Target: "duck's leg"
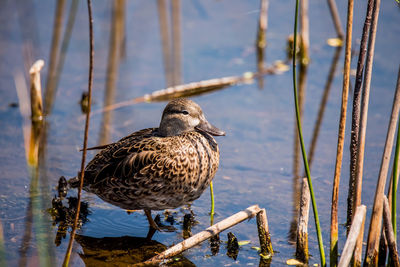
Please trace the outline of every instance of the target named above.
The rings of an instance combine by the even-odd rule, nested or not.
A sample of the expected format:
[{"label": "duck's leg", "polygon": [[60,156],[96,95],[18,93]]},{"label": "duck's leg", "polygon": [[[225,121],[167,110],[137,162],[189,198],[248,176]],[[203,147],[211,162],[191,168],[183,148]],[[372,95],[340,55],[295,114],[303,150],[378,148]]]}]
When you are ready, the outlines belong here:
[{"label": "duck's leg", "polygon": [[150,225],[150,227],[161,232],[162,231],[157,224],[156,224],[151,215],[151,210],[145,209],[144,211]]}]

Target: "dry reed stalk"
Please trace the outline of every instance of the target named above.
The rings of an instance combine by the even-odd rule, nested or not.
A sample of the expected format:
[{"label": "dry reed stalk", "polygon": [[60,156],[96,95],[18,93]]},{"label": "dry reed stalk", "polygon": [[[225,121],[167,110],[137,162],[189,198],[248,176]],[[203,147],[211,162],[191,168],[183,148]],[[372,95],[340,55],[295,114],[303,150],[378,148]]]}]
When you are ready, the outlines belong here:
[{"label": "dry reed stalk", "polygon": [[88,111],[86,115],[82,156],[80,172],[79,174],[80,178],[80,185],[78,189],[78,195],[76,212],[73,226],[66,254],[63,263],[64,267],[69,265],[69,261],[72,250],[72,246],[75,235],[76,230],[80,212],[81,201],[81,196],[84,180],[84,170],[86,157],[87,147],[87,143],[89,127],[90,119],[91,102],[93,79],[94,53],[94,43],[93,28],[92,5],[91,0],[87,0],[88,13],[89,25],[89,66],[88,89]]},{"label": "dry reed stalk", "polygon": [[357,239],[363,227],[365,221],[366,211],[366,206],[364,205],[360,205],[362,206],[357,207],[355,215],[353,220],[353,224],[351,225],[349,233],[338,265],[340,267],[345,267],[349,266],[353,253]]},{"label": "dry reed stalk", "polygon": [[180,12],[181,6],[181,0],[172,0],[171,4],[172,8],[171,7],[172,26],[173,56],[173,71],[172,75],[173,81],[173,85],[182,84],[181,65],[181,50],[182,52],[181,45],[181,16]]},{"label": "dry reed stalk", "polygon": [[[387,248],[387,243],[385,234],[384,229],[382,229],[381,233],[379,253],[379,258],[378,262],[379,266],[386,264]],[[394,170],[394,166],[395,164],[393,163],[392,171],[390,175],[390,178],[388,192],[387,194],[389,203],[389,207],[392,211],[392,196],[393,186]],[[400,90],[400,66],[399,68],[397,80],[396,87],[396,92]],[[399,177],[400,172],[397,172],[396,183],[396,189],[398,185]],[[399,157],[397,165],[400,166],[400,157]]]},{"label": "dry reed stalk", "polygon": [[338,36],[341,40],[344,38],[344,34],[340,20],[340,19],[337,8],[336,1],[334,0],[327,0],[328,4],[335,28],[336,32]]},{"label": "dry reed stalk", "polygon": [[354,0],[348,0],[347,21],[346,39],[345,52],[344,73],[343,77],[342,96],[339,127],[338,132],[337,154],[336,157],[334,179],[333,183],[331,212],[330,241],[330,266],[337,266],[338,246],[337,242],[338,240],[338,217],[337,212],[340,178],[342,163],[346,121],[347,108],[350,74],[351,52],[352,34],[353,16]]},{"label": "dry reed stalk", "polygon": [[398,256],[396,241],[391,221],[391,214],[388,200],[386,196],[383,196],[383,220],[384,224],[385,234],[387,238],[389,249],[391,257],[391,264],[396,267],[400,267],[399,258],[399,254]]},{"label": "dry reed stalk", "polygon": [[267,218],[266,211],[265,209],[261,209],[257,214],[256,218],[257,220],[257,224],[259,239],[261,250],[261,254],[265,256],[274,254],[272,246],[271,237],[269,231],[268,222]]},{"label": "dry reed stalk", "polygon": [[310,191],[309,193],[307,178],[302,178],[302,185],[300,203],[300,207],[299,214],[297,231],[296,252],[296,259],[304,263],[308,263],[309,256],[308,241],[308,223],[309,217],[310,195]]},{"label": "dry reed stalk", "polygon": [[[373,211],[370,224],[366,253],[364,264],[366,266],[371,266],[377,264],[377,258],[379,242],[379,237],[381,225],[381,220],[383,204],[383,198],[390,158],[392,148],[399,108],[398,109],[399,104],[398,94],[397,89],[393,106],[391,118],[390,122],[383,156],[374,201]],[[373,53],[375,42],[375,38],[378,19],[380,6],[380,0],[376,0],[374,8],[372,25],[371,29],[368,54],[372,56],[368,58],[365,82],[369,84],[372,67]]]},{"label": "dry reed stalk", "polygon": [[374,0],[369,0],[361,41],[355,81],[352,111],[352,128],[351,133],[350,156],[351,154],[350,167],[349,189],[348,198],[347,223],[347,232],[351,224],[355,209],[360,203],[356,199],[360,196],[357,192],[357,184],[356,180],[360,179],[357,173],[358,171],[358,155],[360,155],[359,149],[360,145],[359,143],[360,139],[359,135],[360,133],[361,91],[362,81],[367,47],[368,35],[370,30],[373,7]]},{"label": "dry reed stalk", "polygon": [[56,10],[54,18],[54,24],[53,28],[52,39],[51,50],[49,58],[49,65],[46,86],[45,103],[44,108],[45,114],[50,114],[54,100],[55,92],[55,83],[54,85],[56,74],[57,66],[59,59],[59,49],[61,37],[62,24],[64,15],[65,0],[57,0]]},{"label": "dry reed stalk", "polygon": [[158,263],[167,262],[167,259],[174,256],[179,254],[186,250],[223,231],[247,219],[249,219],[257,215],[261,210],[258,205],[254,205],[250,207],[231,216],[199,233],[169,248],[163,252],[144,262],[143,264],[153,264],[153,265]]},{"label": "dry reed stalk", "polygon": [[[364,88],[362,96],[361,110],[360,127],[360,131],[358,144],[357,167],[356,179],[355,181],[356,187],[356,191],[354,204],[361,204],[362,181],[363,169],[364,154],[366,131],[368,111],[369,98],[370,86],[372,74],[372,69],[374,53],[376,32],[377,25],[379,14],[379,8],[380,2],[376,1],[374,6],[373,15],[373,19],[370,32],[369,39],[364,80]],[[359,237],[357,241],[354,257],[356,262],[356,266],[361,266],[362,252],[362,246],[363,232]],[[379,244],[379,240],[377,243]]]},{"label": "dry reed stalk", "polygon": [[[387,171],[389,163],[387,163],[387,166],[380,168],[385,169],[383,177],[380,172],[380,174],[374,201],[373,214],[371,218],[370,229],[368,237],[367,251],[366,254],[365,265],[373,264],[377,262],[377,254],[379,243],[379,237],[381,225],[382,207],[382,198],[384,193],[384,189],[386,182],[387,175]],[[370,86],[371,77],[372,73],[372,67],[374,51],[375,43],[376,32],[379,14],[380,6],[380,0],[375,0],[372,25],[371,30],[369,42],[366,73],[364,82],[366,87]],[[390,153],[388,154],[390,159],[391,149],[390,147]],[[393,139],[395,130],[391,138]],[[391,144],[394,144],[392,139]]]},{"label": "dry reed stalk", "polygon": [[166,0],[158,0],[157,3],[159,19],[160,31],[161,40],[162,44],[163,58],[166,81],[167,86],[169,87],[173,85],[173,80],[171,68],[172,67],[171,60],[171,43],[169,29],[168,24],[167,13]]}]

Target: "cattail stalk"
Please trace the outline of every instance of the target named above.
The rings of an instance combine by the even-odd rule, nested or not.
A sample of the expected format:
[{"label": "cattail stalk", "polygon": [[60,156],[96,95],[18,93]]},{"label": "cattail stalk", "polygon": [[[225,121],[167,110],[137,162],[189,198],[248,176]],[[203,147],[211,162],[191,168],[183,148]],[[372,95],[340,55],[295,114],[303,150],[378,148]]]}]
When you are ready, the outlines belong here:
[{"label": "cattail stalk", "polygon": [[338,201],[340,178],[342,164],[344,140],[345,136],[346,119],[348,98],[348,93],[350,77],[351,50],[352,36],[353,16],[354,0],[348,0],[347,21],[345,52],[344,73],[343,77],[342,96],[338,136],[337,151],[334,177],[332,195],[331,217],[330,238],[330,266],[337,266],[338,248],[338,217],[337,213],[338,209]]}]

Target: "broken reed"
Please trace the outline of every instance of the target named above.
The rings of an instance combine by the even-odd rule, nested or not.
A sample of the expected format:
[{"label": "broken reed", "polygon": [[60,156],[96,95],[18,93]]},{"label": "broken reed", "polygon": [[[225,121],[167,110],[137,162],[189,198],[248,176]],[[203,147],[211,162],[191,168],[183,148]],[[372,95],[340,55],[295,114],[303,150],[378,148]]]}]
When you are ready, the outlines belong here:
[{"label": "broken reed", "polygon": [[310,198],[310,194],[308,189],[308,185],[307,178],[302,178],[302,185],[300,203],[300,207],[299,214],[297,231],[296,252],[296,259],[304,263],[308,263],[309,258],[308,239],[308,226],[309,214]]},{"label": "broken reed", "polygon": [[[293,86],[294,98],[296,114],[297,125],[303,159],[305,171],[306,171],[307,179],[309,185],[309,189],[311,197],[314,215],[314,219],[317,233],[321,263],[321,267],[326,265],[321,232],[316,203],[312,185],[311,176],[307,160],[307,156],[306,154],[305,147],[302,135],[302,131],[300,117],[299,106],[297,94],[296,73],[296,45],[293,46],[293,59],[292,63],[293,73]],[[295,14],[294,31],[294,43],[297,44],[297,24],[298,18],[299,0],[296,0]]]},{"label": "broken reed", "polygon": [[366,206],[364,205],[360,205],[359,208],[358,206],[354,215],[353,223],[350,228],[349,230],[348,237],[342,252],[342,255],[339,262],[338,266],[341,267],[345,267],[349,266],[356,244],[358,237],[360,233],[364,227],[366,212]]}]

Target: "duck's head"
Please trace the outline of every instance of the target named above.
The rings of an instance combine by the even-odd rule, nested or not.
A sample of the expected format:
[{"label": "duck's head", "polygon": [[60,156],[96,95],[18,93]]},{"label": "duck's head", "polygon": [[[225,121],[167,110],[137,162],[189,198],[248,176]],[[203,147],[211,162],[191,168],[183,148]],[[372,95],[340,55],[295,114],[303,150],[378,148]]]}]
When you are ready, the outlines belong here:
[{"label": "duck's head", "polygon": [[160,125],[158,130],[160,135],[165,136],[173,136],[178,135],[184,132],[196,131],[203,132],[216,136],[222,136],[226,133],[217,128],[209,123],[206,119],[200,106],[191,100],[182,98],[170,101],[164,109]]}]

